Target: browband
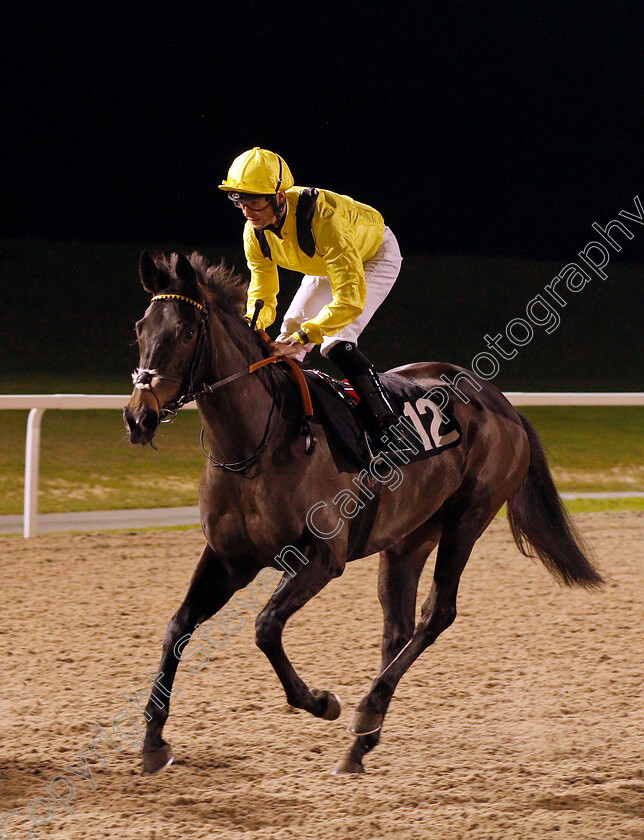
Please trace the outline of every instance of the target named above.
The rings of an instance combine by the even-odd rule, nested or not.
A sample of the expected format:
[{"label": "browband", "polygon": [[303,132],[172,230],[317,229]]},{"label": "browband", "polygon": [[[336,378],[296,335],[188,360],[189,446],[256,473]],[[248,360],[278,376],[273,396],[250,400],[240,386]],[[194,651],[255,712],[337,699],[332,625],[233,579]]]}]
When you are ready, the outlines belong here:
[{"label": "browband", "polygon": [[205,312],[205,306],[200,303],[182,295],[175,293],[166,293],[164,294],[159,294],[152,297],[151,302],[167,299],[172,300],[180,300],[188,303],[192,305],[202,312]]}]

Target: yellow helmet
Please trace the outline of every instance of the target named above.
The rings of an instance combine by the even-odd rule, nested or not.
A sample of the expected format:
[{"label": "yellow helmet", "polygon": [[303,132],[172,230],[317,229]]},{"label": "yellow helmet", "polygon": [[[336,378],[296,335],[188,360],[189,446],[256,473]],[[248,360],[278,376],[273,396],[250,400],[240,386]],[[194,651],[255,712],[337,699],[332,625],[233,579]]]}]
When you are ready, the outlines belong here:
[{"label": "yellow helmet", "polygon": [[274,195],[279,192],[289,190],[294,184],[294,179],[286,162],[276,153],[256,147],[238,156],[230,166],[227,179],[220,184],[219,189],[229,192],[236,192],[263,195]]}]

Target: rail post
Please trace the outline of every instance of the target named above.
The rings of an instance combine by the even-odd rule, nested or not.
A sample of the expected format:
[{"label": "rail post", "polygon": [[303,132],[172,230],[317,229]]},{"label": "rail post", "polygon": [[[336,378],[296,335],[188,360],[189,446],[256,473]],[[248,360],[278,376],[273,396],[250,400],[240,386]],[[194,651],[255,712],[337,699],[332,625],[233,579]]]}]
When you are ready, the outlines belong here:
[{"label": "rail post", "polygon": [[23,528],[24,538],[28,538],[36,535],[38,531],[38,496],[41,426],[42,417],[46,409],[42,408],[31,408],[28,416],[26,440],[25,463],[24,510],[24,521]]}]

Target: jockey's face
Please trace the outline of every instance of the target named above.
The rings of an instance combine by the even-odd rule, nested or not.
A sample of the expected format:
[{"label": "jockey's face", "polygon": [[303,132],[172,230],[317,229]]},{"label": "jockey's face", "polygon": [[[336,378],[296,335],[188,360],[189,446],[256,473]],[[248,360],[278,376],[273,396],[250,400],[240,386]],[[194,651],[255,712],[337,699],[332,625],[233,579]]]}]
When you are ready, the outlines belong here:
[{"label": "jockey's face", "polygon": [[[273,203],[268,200],[263,208],[259,209],[254,209],[248,206],[244,203],[241,203],[241,209],[246,219],[249,220],[255,229],[260,230],[271,225],[277,224],[283,213],[278,217],[275,213]],[[282,205],[285,200],[285,192],[279,192],[276,197],[278,205]]]}]

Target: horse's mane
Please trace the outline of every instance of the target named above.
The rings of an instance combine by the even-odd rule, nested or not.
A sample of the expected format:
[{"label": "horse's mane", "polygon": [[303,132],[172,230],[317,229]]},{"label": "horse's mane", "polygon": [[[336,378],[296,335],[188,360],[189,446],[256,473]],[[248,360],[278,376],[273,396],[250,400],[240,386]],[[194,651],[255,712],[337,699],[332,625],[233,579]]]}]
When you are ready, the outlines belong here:
[{"label": "horse's mane", "polygon": [[[243,316],[245,310],[248,282],[232,268],[227,267],[223,259],[217,264],[212,265],[206,257],[195,251],[188,258],[197,276],[199,283],[206,287],[213,296],[218,309],[227,314]],[[177,267],[178,253],[160,254],[155,256],[155,262],[157,266],[174,280],[179,280],[177,273]]]},{"label": "horse's mane", "polygon": [[217,264],[211,265],[207,258],[197,252],[193,252],[188,258],[198,277],[200,283],[204,285],[213,295],[219,309],[243,316],[246,308],[246,301],[248,285],[248,281],[236,272],[234,268],[228,268],[223,259]]},{"label": "horse's mane", "polygon": [[[271,354],[265,341],[255,330],[250,330],[244,316],[246,309],[248,282],[232,268],[228,267],[223,259],[217,264],[212,265],[206,257],[195,251],[187,257],[196,274],[198,282],[209,292],[208,309],[214,303],[218,316],[238,348],[250,363],[257,361],[257,356],[266,357]],[[288,377],[274,365],[260,370],[255,374],[270,392]],[[156,255],[154,259],[157,267],[169,275],[172,280],[179,281],[177,270],[178,253]]]},{"label": "horse's mane", "polygon": [[[206,288],[214,301],[209,301],[209,308],[214,303],[217,309],[217,314],[238,348],[250,363],[257,361],[257,356],[266,357],[271,354],[264,339],[254,330],[250,330],[244,316],[246,309],[248,282],[232,268],[228,267],[223,260],[216,264],[211,264],[207,258],[198,252],[193,252],[188,259],[197,276],[198,282]],[[275,365],[258,370],[255,375],[259,378],[270,393],[290,380],[286,374]],[[176,269],[178,257],[177,253],[155,256],[155,263],[175,280],[179,280]]]}]

